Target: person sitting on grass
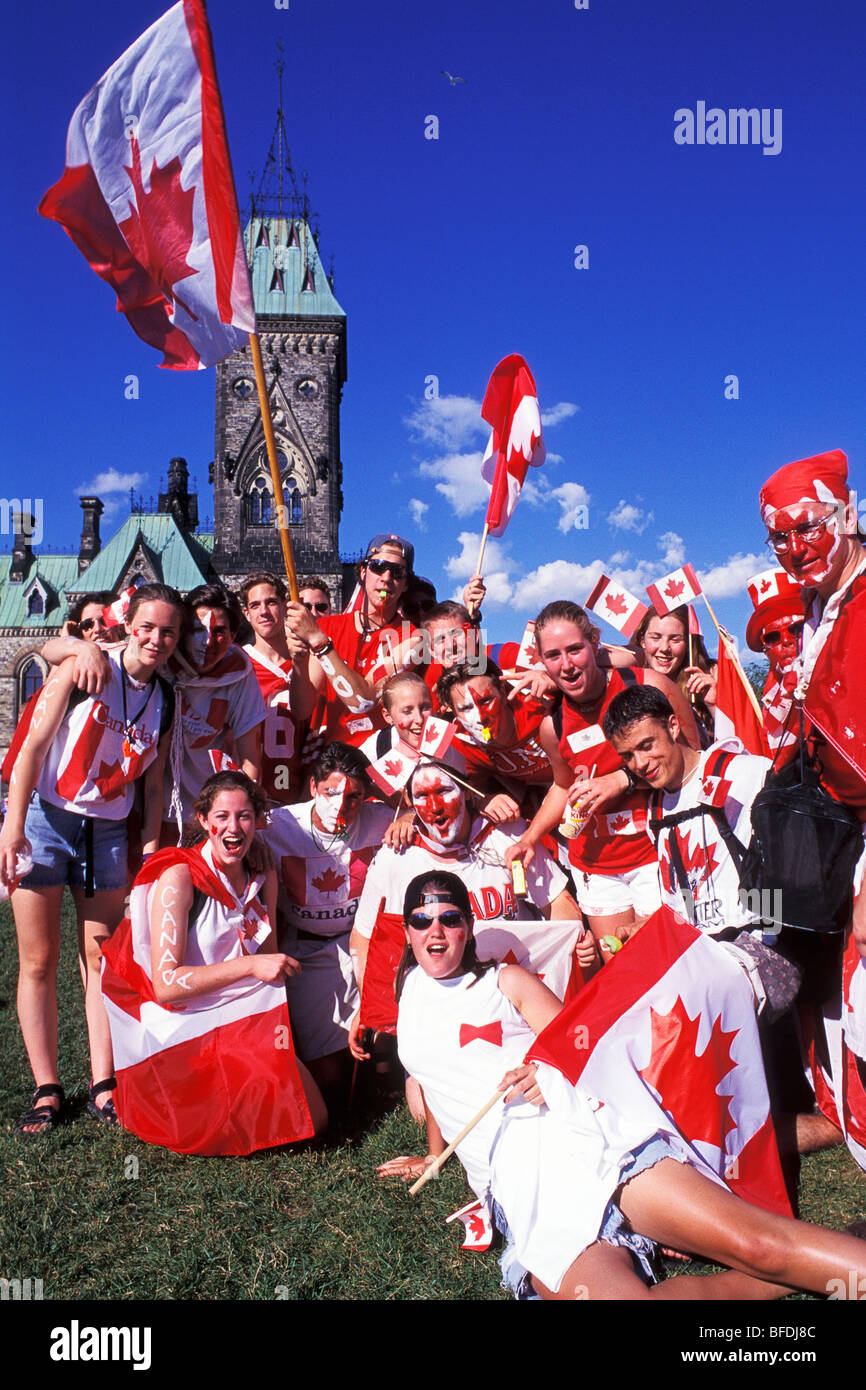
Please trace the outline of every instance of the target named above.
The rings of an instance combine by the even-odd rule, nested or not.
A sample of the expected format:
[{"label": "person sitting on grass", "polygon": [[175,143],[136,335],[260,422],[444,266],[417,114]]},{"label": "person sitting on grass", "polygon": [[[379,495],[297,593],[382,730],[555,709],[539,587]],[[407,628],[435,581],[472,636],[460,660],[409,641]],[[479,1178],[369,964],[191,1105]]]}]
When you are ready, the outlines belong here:
[{"label": "person sitting on grass", "polygon": [[[506,1281],[519,1298],[568,1299],[773,1299],[798,1287],[825,1294],[832,1280],[866,1272],[866,1246],[862,1241],[759,1208],[737,1196],[715,1178],[691,1144],[674,1139],[659,1106],[660,1130],[634,1145],[628,1124],[623,1124],[622,1154],[611,1161],[610,1137],[615,1131],[616,1089],[591,1101],[545,1063],[524,1062],[536,1035],[556,1019],[561,1004],[542,982],[517,965],[477,960],[468,891],[457,875],[434,870],[411,880],[403,904],[405,947],[397,979],[399,1010],[397,1037],[401,1062],[420,1083],[430,1121],[427,1156],[401,1156],[378,1167],[379,1177],[419,1177],[475,1116],[498,1087],[506,1106],[491,1108],[457,1145],[457,1154],[478,1197],[492,1200],[493,1219],[509,1243],[502,1260]],[[712,1276],[680,1275],[650,1287],[636,1271],[633,1254],[650,1276],[657,1241],[730,1267]],[[731,966],[731,988],[749,991],[748,982]],[[604,986],[616,972],[604,970],[593,988]],[[545,1103],[546,1088],[560,1102],[554,1110]]]},{"label": "person sitting on grass", "polygon": [[256,871],[251,860],[256,822],[266,809],[262,792],[246,775],[236,770],[218,773],[206,781],[193,805],[201,842],[193,848],[169,848],[151,856],[133,883],[129,915],[104,949],[103,990],[117,1062],[117,1111],[121,1124],[142,1139],[186,1154],[243,1154],[308,1138],[323,1131],[328,1118],[318,1088],[306,1068],[294,1057],[285,988],[287,979],[300,969],[296,960],[277,951],[274,929],[277,887],[275,870]]}]

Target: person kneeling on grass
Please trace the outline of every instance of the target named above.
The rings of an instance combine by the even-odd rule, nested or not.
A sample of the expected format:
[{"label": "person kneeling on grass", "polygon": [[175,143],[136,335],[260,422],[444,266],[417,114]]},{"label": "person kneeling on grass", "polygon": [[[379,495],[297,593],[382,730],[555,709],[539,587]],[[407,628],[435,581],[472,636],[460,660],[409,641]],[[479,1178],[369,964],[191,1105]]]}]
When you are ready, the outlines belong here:
[{"label": "person kneeling on grass", "polygon": [[[504,1093],[505,1109],[492,1108],[456,1147],[477,1196],[492,1199],[494,1220],[509,1242],[502,1262],[506,1280],[519,1297],[620,1299],[772,1299],[794,1286],[825,1293],[830,1279],[866,1269],[866,1246],[861,1241],[758,1208],[730,1192],[655,1100],[650,1103],[659,1127],[640,1136],[618,1089],[593,1100],[547,1064],[523,1061],[562,1006],[537,978],[518,966],[477,961],[468,893],[457,876],[436,870],[413,879],[406,891],[403,914],[406,945],[397,984],[399,999],[398,1044],[401,1061],[421,1083],[431,1122],[427,1157],[400,1157],[380,1166],[379,1176],[418,1177],[475,1115],[496,1088]],[[649,1275],[657,1241],[731,1267],[721,1274],[677,1276],[651,1288],[637,1271],[638,1263]],[[720,950],[684,924],[673,929],[706,952]],[[645,949],[655,918],[622,952],[623,959]],[[588,992],[608,989],[621,964],[600,973]],[[750,991],[744,976],[732,965],[728,989]],[[618,1136],[622,1152],[612,1154],[612,1141]],[[753,1007],[744,997],[744,1019]]]},{"label": "person kneeling on grass", "polygon": [[225,771],[208,778],[193,806],[203,841],[192,849],[170,848],[151,856],[133,883],[129,915],[105,947],[102,989],[111,1027],[118,1083],[116,1106],[121,1124],[139,1137],[183,1153],[244,1154],[309,1138],[325,1129],[327,1114],[315,1082],[293,1051],[284,983],[301,968],[293,958],[277,952],[274,931],[277,886],[275,870],[257,873],[250,860],[257,818],[265,812],[261,790],[240,771]]}]

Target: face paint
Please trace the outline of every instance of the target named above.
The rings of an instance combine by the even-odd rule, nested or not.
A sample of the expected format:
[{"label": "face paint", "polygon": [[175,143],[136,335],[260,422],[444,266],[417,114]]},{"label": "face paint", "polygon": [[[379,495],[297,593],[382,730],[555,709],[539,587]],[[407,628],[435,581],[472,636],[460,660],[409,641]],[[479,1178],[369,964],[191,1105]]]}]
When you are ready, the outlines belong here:
[{"label": "face paint", "polygon": [[773,674],[780,678],[790,670],[799,653],[801,635],[804,621],[800,615],[792,614],[772,623],[761,635],[761,640]]},{"label": "face paint", "polygon": [[323,790],[317,790],[314,800],[314,811],[322,829],[330,833],[342,833],[347,829],[344,814],[344,806],[347,783],[346,777],[333,773],[326,783],[318,784]]},{"label": "face paint", "polygon": [[476,682],[457,689],[461,692],[456,699],[455,712],[460,723],[476,742],[488,743],[498,738],[501,725],[501,705],[499,693],[493,683],[487,679],[482,679]]},{"label": "face paint", "polygon": [[831,576],[841,551],[844,532],[840,520],[839,509],[827,516],[826,507],[807,500],[771,514],[768,520],[768,543],[776,555],[779,563],[798,583],[814,588],[825,583]]},{"label": "face paint", "polygon": [[464,819],[465,803],[461,790],[449,775],[435,767],[417,772],[412,780],[411,799],[417,815],[432,838],[444,846],[450,846],[456,842]]}]

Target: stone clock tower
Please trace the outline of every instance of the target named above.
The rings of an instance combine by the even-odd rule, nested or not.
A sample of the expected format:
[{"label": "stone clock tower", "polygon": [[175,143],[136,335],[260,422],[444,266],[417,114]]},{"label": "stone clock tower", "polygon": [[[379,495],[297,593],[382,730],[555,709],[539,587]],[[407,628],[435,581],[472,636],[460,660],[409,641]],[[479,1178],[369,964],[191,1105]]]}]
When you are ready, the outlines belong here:
[{"label": "stone clock tower", "polygon": [[[342,585],[338,527],[342,508],[340,440],[340,402],[346,375],[346,320],[321,261],[306,194],[299,194],[290,163],[280,100],[275,134],[268,161],[271,187],[252,198],[252,211],[244,233],[290,533],[299,580],[316,573],[329,581],[335,602],[339,603]],[[220,363],[216,370],[215,458],[210,472],[214,490],[214,567],[230,586],[262,567],[284,574],[269,467],[250,351],[246,346]],[[284,194],[284,180],[293,191]]]}]

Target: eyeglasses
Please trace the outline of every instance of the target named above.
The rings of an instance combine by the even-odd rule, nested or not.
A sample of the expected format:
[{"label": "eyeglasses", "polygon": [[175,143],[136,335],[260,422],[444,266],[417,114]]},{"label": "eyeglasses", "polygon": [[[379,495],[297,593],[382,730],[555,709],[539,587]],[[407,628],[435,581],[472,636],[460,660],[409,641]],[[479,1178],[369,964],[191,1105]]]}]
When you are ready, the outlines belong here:
[{"label": "eyeglasses", "polygon": [[813,543],[821,538],[825,533],[827,525],[838,515],[838,507],[834,509],[828,516],[819,520],[809,520],[786,530],[771,530],[766,539],[765,544],[777,554],[788,553],[794,536],[807,543]]},{"label": "eyeglasses", "polygon": [[323,615],[328,615],[330,611],[330,605],[326,602],[308,602],[302,600],[303,605],[308,611]]},{"label": "eyeglasses", "polygon": [[85,619],[78,624],[79,630],[83,633],[87,632],[97,626],[104,628],[107,627],[104,620],[101,616],[96,618],[91,618]]},{"label": "eyeglasses", "polygon": [[420,931],[427,931],[437,920],[445,929],[458,929],[466,926],[466,920],[462,912],[457,909],[450,909],[432,916],[419,912],[410,914],[409,925]]},{"label": "eyeglasses", "polygon": [[771,629],[762,633],[761,640],[764,646],[774,646],[785,640],[798,640],[804,625],[802,621],[777,629]]},{"label": "eyeglasses", "polygon": [[367,562],[369,568],[375,575],[380,576],[389,571],[394,579],[399,581],[405,578],[408,570],[404,564],[381,560],[371,560]]}]

